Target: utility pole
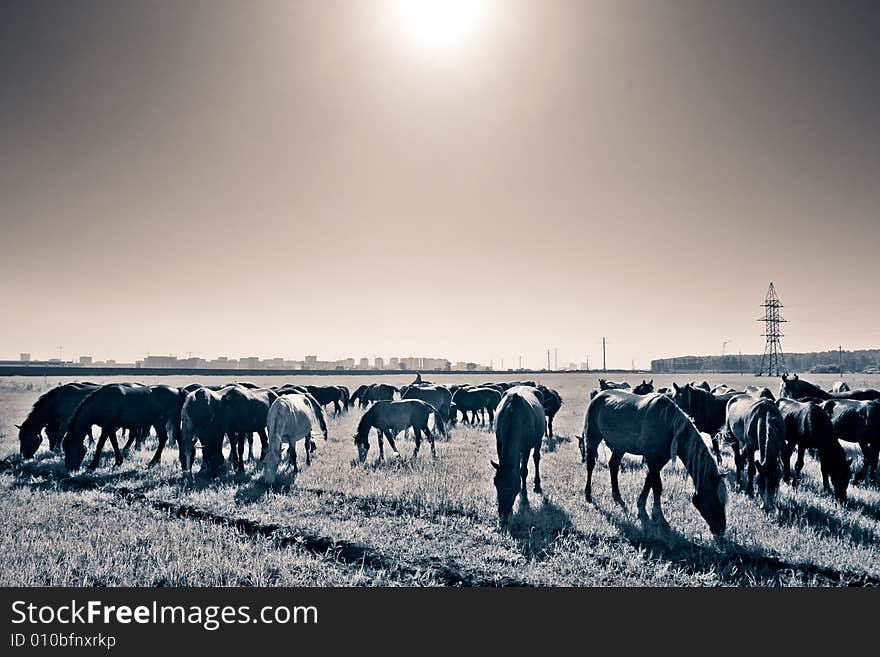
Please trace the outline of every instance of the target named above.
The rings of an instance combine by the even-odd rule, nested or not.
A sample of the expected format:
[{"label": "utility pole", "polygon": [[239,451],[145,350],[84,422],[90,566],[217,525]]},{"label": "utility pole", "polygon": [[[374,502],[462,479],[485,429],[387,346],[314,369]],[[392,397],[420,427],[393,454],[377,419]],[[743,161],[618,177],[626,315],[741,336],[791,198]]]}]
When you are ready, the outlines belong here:
[{"label": "utility pole", "polygon": [[558,372],[558,348],[554,348],[554,370]]},{"label": "utility pole", "polygon": [[633,360],[632,358],[631,363],[631,369],[634,373],[635,371],[634,358]]},{"label": "utility pole", "polygon": [[842,350],[842,345],[839,345],[838,349],[839,359],[839,371],[842,376],[843,373]]},{"label": "utility pole", "polygon": [[743,374],[743,370],[742,353],[740,349],[739,354],[739,372],[742,377]]},{"label": "utility pole", "polygon": [[550,371],[550,350],[548,347],[547,352],[547,371]]},{"label": "utility pole", "polygon": [[504,371],[504,360],[502,357],[501,362],[501,371]]},{"label": "utility pole", "polygon": [[780,376],[785,370],[785,364],[780,342],[780,338],[784,336],[781,332],[780,324],[788,321],[781,317],[779,310],[783,306],[778,297],[773,283],[771,282],[768,289],[765,301],[761,306],[766,310],[764,316],[756,320],[765,324],[765,330],[761,335],[766,338],[765,348],[758,376]]},{"label": "utility pole", "polygon": [[588,372],[590,371],[589,356],[588,354],[586,357],[586,369]]},{"label": "utility pole", "polygon": [[522,370],[522,357],[523,356],[519,355],[518,362],[519,367],[517,368],[520,370]]},{"label": "utility pole", "polygon": [[602,339],[603,366],[603,372],[607,372],[606,355],[606,337],[603,336]]}]

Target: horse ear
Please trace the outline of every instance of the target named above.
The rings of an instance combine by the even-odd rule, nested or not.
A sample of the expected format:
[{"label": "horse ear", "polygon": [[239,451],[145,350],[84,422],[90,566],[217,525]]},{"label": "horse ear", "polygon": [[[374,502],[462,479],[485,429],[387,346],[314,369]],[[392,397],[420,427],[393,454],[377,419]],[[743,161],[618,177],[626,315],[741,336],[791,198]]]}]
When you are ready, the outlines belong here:
[{"label": "horse ear", "polygon": [[648,380],[648,385],[653,385],[653,380],[652,378],[649,382]]},{"label": "horse ear", "polygon": [[13,426],[18,429],[21,430],[21,425],[17,424]]},{"label": "horse ear", "polygon": [[680,389],[679,385],[678,384],[673,382],[673,387],[675,391],[679,391]]},{"label": "horse ear", "polygon": [[490,461],[490,463],[495,470],[497,471],[499,468],[499,464],[493,461]]}]

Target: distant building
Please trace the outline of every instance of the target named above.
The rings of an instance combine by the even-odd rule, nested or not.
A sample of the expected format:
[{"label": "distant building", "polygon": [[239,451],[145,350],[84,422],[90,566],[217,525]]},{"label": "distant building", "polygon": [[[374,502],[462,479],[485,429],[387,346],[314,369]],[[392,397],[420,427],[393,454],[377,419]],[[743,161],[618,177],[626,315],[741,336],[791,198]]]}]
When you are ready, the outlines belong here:
[{"label": "distant building", "polygon": [[79,359],[79,364],[82,365],[91,365],[93,362],[93,357],[91,356],[80,356]]},{"label": "distant building", "polygon": [[374,363],[375,369],[379,370],[383,370],[385,369],[385,365],[384,360],[382,357],[377,357],[374,359]]},{"label": "distant building", "polygon": [[358,368],[364,370],[369,369],[369,359],[364,357],[359,360]]},{"label": "distant building", "polygon": [[239,369],[258,369],[260,366],[260,360],[257,356],[252,356],[239,359]]},{"label": "distant building", "polygon": [[389,363],[389,369],[392,370],[396,370],[400,368],[399,359],[400,358],[395,357],[391,357]]},{"label": "distant building", "polygon": [[147,355],[143,361],[143,367],[148,368],[171,368],[179,366],[177,357],[172,355],[164,356],[159,356]]},{"label": "distant building", "polygon": [[31,354],[29,353],[21,352],[20,355],[20,359],[19,357],[20,362],[29,362],[31,359]]},{"label": "distant building", "polygon": [[315,369],[317,362],[317,356],[313,355],[306,355],[304,361],[305,369]]}]

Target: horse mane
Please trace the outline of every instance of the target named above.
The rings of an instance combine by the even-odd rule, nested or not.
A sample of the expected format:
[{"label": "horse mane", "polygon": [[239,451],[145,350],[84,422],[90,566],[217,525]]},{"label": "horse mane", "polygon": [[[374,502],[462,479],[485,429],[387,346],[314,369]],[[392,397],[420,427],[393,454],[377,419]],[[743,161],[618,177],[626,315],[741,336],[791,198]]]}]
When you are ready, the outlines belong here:
[{"label": "horse mane", "polygon": [[355,439],[355,444],[362,444],[368,442],[368,437],[369,431],[372,426],[372,422],[378,402],[372,405],[361,417],[359,421],[354,439]]},{"label": "horse mane", "polygon": [[63,388],[64,384],[60,384],[43,393],[35,401],[30,411],[25,419],[22,423],[23,427],[29,426],[32,423],[42,421],[42,416],[47,412],[49,403],[57,394]]},{"label": "horse mane", "polygon": [[[689,417],[672,403],[666,406],[666,421],[673,427],[674,433],[671,448],[671,456],[674,462],[676,455],[683,461],[688,472],[692,479],[697,490],[715,484],[719,472],[712,454],[706,446],[698,430]],[[718,491],[722,499],[722,503],[726,504],[726,486],[721,486]]]}]

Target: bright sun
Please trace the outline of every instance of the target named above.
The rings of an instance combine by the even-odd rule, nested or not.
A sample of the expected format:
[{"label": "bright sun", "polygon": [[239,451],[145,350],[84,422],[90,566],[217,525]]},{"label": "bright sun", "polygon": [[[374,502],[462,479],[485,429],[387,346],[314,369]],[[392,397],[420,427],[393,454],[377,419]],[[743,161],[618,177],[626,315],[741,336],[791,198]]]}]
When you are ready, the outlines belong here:
[{"label": "bright sun", "polygon": [[444,45],[460,39],[473,31],[480,23],[485,11],[485,0],[395,0],[396,12],[402,30],[417,41],[434,45]]}]

